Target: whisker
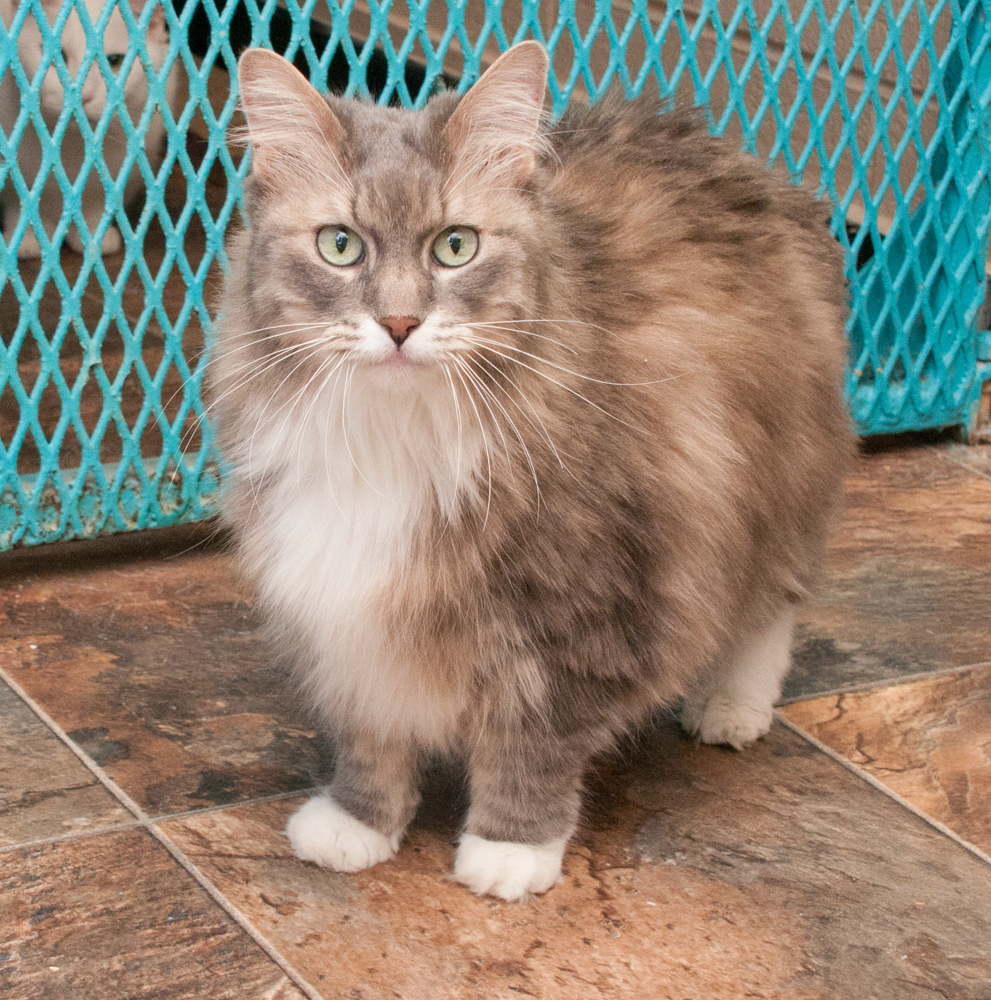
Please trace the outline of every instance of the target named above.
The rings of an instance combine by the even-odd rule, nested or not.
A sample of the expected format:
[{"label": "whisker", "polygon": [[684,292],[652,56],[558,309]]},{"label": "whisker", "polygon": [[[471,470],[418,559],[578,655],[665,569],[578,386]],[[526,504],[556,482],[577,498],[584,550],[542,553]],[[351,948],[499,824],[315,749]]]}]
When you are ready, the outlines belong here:
[{"label": "whisker", "polygon": [[[333,401],[336,396],[342,375],[342,366],[346,357],[342,356],[341,363],[337,365],[331,373],[336,375],[334,383],[326,409],[326,415],[324,423],[324,440],[330,440],[330,425],[334,410]],[[348,517],[334,491],[333,480],[330,464],[325,461],[324,468],[326,481],[332,498],[336,507],[343,517]],[[321,387],[320,394],[324,392],[329,381],[329,375]]]},{"label": "whisker", "polygon": [[325,321],[314,321],[307,323],[283,323],[260,327],[250,330],[246,330],[236,333],[225,333],[220,341],[221,345],[233,340],[237,340],[247,337],[256,337],[260,334],[272,331],[283,331],[288,330],[293,332],[310,328],[324,328],[338,324]]},{"label": "whisker", "polygon": [[482,531],[486,526],[490,512],[492,495],[492,460],[487,436],[481,416],[469,387],[462,373],[462,365],[457,365],[455,372],[465,389],[467,397],[476,415],[483,441],[486,457],[488,485],[488,490],[485,517],[483,522]]},{"label": "whisker", "polygon": [[[505,416],[520,443],[522,449],[528,463],[535,486],[536,493],[537,513],[538,517],[542,498],[536,469],[530,452],[523,437],[511,416],[492,391],[484,382],[477,373],[472,371],[470,367],[465,364],[465,373],[476,385],[482,394],[483,403],[487,395]],[[508,450],[508,444],[503,436],[504,442]],[[494,414],[493,421],[498,425]]]},{"label": "whisker", "polygon": [[[205,406],[201,415],[197,415],[192,427],[184,435],[189,434],[191,438],[214,409],[227,397],[232,393],[237,392],[252,381],[296,354],[303,353],[308,348],[323,344],[323,338],[292,345],[264,358],[248,363],[236,371],[248,370],[248,374],[241,378]],[[286,379],[296,372],[316,352],[312,351],[287,373]],[[285,377],[279,387],[285,384]]]},{"label": "whisker", "polygon": [[[289,396],[288,400],[278,406],[275,411],[276,416],[284,410],[286,411],[281,424],[277,430],[280,436],[292,416],[297,406],[304,396],[307,389],[323,365],[331,362],[333,358],[326,358],[301,388]],[[261,428],[260,424],[263,416],[270,415],[263,409],[258,412],[249,442],[247,466],[253,467],[252,457],[254,453],[255,443]],[[289,372],[285,376],[280,384],[270,396],[269,401],[277,398],[280,391],[285,382],[308,360],[304,358]],[[251,492],[254,508],[261,509],[258,498],[259,480],[251,484]],[[297,487],[299,470],[297,465]]]},{"label": "whisker", "polygon": [[481,384],[476,374],[460,359],[456,358],[456,363],[460,365],[465,374],[469,379],[479,390],[481,401],[486,408],[492,420],[492,424],[499,434],[502,440],[505,451],[508,455],[508,442],[502,429],[495,415],[489,406],[485,396],[484,385]]},{"label": "whisker", "polygon": [[[481,328],[492,328],[523,334],[521,335],[534,337],[548,341],[576,355],[578,351],[556,339],[514,326],[508,325],[508,321],[479,321],[475,322],[467,322],[460,324],[468,329]],[[537,320],[519,320],[518,322],[542,322]]]},{"label": "whisker", "polygon": [[570,387],[520,360],[509,355],[505,355],[491,347],[483,346],[481,350],[486,350],[531,371],[575,396],[605,415],[623,425],[635,430],[641,430],[611,413]]},{"label": "whisker", "polygon": [[259,371],[250,373],[219,396],[203,406],[202,413],[194,413],[194,418],[190,427],[183,430],[180,440],[180,454],[185,455],[186,450],[190,445],[194,436],[201,428],[214,409],[229,395],[248,383],[257,375],[263,374]]},{"label": "whisker", "polygon": [[661,379],[639,382],[616,382],[598,379],[569,369],[545,358],[501,342],[485,338],[475,337],[475,341],[481,345],[490,345],[513,351],[552,367],[562,372],[584,380],[604,385],[619,387],[640,387],[660,384],[680,378],[689,373],[681,373]]},{"label": "whisker", "polygon": [[[500,388],[534,430],[542,434],[554,456],[562,469],[567,469],[547,429],[536,408],[520,387],[511,377],[504,373],[477,351],[471,349],[470,353],[474,362],[482,364],[497,377],[492,379],[493,383]],[[502,379],[508,381],[530,408],[540,427],[536,426],[527,414],[502,384]]]},{"label": "whisker", "polygon": [[[302,489],[300,480],[301,472],[302,451],[298,446],[302,436],[303,430],[309,423],[311,415],[317,403],[322,397],[330,380],[342,367],[346,359],[346,354],[336,358],[330,358],[319,366],[317,370],[297,395],[299,399],[303,398],[326,364],[330,369],[318,389],[310,394],[310,402],[300,421],[294,441],[297,456],[296,467],[296,476],[297,490]],[[332,486],[328,472],[327,477],[332,499],[343,515]],[[311,524],[315,532],[316,526]],[[328,407],[328,422],[330,408]],[[286,417],[291,416],[292,410]]]},{"label": "whisker", "polygon": [[[183,379],[180,385],[163,405],[163,409],[167,408],[180,393],[185,391],[189,384],[198,378],[205,378],[216,379],[216,368],[220,359],[236,352],[249,349],[256,343],[278,338],[284,334],[277,333],[265,337],[261,337],[249,343],[240,345],[228,351],[221,351],[191,372],[188,378]],[[326,329],[327,323],[297,325],[291,332],[302,332],[314,329]],[[244,334],[234,335],[238,337],[251,335],[256,331],[251,331]],[[272,328],[260,328],[263,330]]]},{"label": "whisker", "polygon": [[[324,365],[330,363],[335,359],[331,357],[323,360],[302,386],[289,395],[288,399],[277,406],[273,415],[277,416],[284,410],[286,411],[278,431],[281,434],[300,401],[304,398],[309,387],[318,375]],[[282,388],[286,383],[307,361],[309,357],[304,357],[289,371],[285,375],[282,380],[269,397],[269,402],[274,399],[278,399]],[[252,435],[249,451],[249,463],[253,451],[255,439],[259,430],[259,423],[262,417],[261,411],[256,420],[255,428]]]},{"label": "whisker", "polygon": [[451,504],[444,530],[449,527],[453,520],[459,488],[462,462],[463,438],[463,432],[461,411],[456,389],[447,362],[442,360],[441,364],[452,393],[457,424],[457,440],[456,459],[455,482],[454,489],[451,499]]},{"label": "whisker", "polygon": [[341,413],[342,423],[342,434],[351,462],[360,478],[379,496],[390,502],[396,502],[396,497],[387,497],[378,490],[366,477],[358,465],[351,448],[348,436],[346,420],[347,400],[353,375],[356,367],[356,363],[351,363],[345,376],[342,398],[342,409]]},{"label": "whisker", "polygon": [[[272,352],[266,353],[263,357],[251,359],[233,368],[220,379],[217,379],[218,384],[222,384],[230,377],[238,375],[242,372],[252,370],[253,372],[248,381],[257,374],[276,366],[287,357],[311,347],[325,343],[325,339],[321,337],[291,344]],[[238,388],[247,383],[243,380],[239,380],[233,388]],[[225,395],[231,390],[226,390]]]}]

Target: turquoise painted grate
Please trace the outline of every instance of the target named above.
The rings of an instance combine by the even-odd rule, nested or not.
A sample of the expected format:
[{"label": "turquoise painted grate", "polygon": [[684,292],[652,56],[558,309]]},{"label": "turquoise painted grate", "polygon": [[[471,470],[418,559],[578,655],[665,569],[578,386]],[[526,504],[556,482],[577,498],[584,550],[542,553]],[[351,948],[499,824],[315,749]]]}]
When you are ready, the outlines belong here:
[{"label": "turquoise painted grate", "polygon": [[[16,119],[0,137],[0,185],[21,214],[8,214],[0,256],[0,548],[202,519],[215,513],[221,472],[201,391],[214,293],[225,264],[223,235],[236,212],[247,161],[225,137],[236,113],[235,57],[246,44],[274,47],[296,61],[317,86],[416,108],[441,86],[467,87],[500,50],[527,36],[543,40],[553,55],[551,90],[557,113],[571,97],[594,100],[616,84],[630,97],[647,88],[705,108],[712,129],[833,199],[833,231],[846,249],[852,308],[847,392],[854,420],[863,434],[973,423],[990,358],[991,336],[979,329],[991,217],[991,0],[841,0],[718,2],[471,0],[341,3],[330,0],[187,0],[161,5],[5,0],[9,10],[0,29],[0,78],[19,102]],[[83,82],[93,65],[108,83],[107,108],[96,122],[83,113]],[[63,56],[62,31],[77,15],[88,41],[81,69],[70,74]],[[19,59],[18,40],[33,21],[42,39],[42,65],[30,77]],[[43,186],[51,178],[62,195],[61,223],[47,233],[38,218]],[[101,42],[117,9],[132,40],[120,66]],[[122,83],[137,60],[148,78],[148,100],[129,113]],[[93,172],[105,192],[103,213],[90,231],[82,205],[83,185]],[[157,70],[149,58],[148,29],[162,14],[170,34],[163,64]],[[41,95],[44,74],[56,74],[66,96],[61,113],[45,112]],[[69,133],[82,138],[83,166],[68,171],[59,152]],[[103,156],[115,128],[127,140],[123,166],[110,170]],[[36,136],[41,170],[22,172],[17,150]],[[164,121],[164,156],[148,155],[143,136]],[[182,98],[168,105],[168,76],[174,68],[189,81]],[[112,225],[123,235],[123,252],[102,256],[100,243]],[[73,226],[86,236],[82,255],[63,245]],[[128,175],[140,174],[143,190],[125,205]],[[34,235],[41,257],[18,257],[18,248]]]}]

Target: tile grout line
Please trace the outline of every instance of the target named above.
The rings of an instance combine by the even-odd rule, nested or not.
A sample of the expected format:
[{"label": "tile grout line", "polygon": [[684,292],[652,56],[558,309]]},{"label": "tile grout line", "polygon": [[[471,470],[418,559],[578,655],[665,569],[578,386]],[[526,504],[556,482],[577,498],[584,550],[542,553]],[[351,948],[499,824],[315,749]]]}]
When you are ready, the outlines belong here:
[{"label": "tile grout line", "polygon": [[[170,822],[272,802],[303,795],[312,795],[318,792],[320,785],[260,797],[248,798],[229,803],[174,813],[161,814],[149,817],[148,822],[154,824]],[[32,848],[53,843],[63,843],[84,839],[109,833],[133,829],[146,826],[145,822],[138,818],[131,821],[75,830],[64,834],[8,844],[0,844],[0,853],[27,848]]]},{"label": "tile grout line", "polygon": [[782,707],[836,696],[904,685],[924,680],[938,678],[977,669],[991,667],[991,661],[981,661],[960,666],[947,667],[928,672],[922,671],[913,674],[897,675],[887,678],[863,682],[858,684],[799,695],[781,699],[775,703],[775,707]]},{"label": "tile grout line", "polygon": [[103,769],[87,754],[45,710],[42,706],[25,691],[1,666],[0,677],[11,689],[35,714],[73,753],[82,763],[100,782],[114,798],[124,806],[143,825],[147,825],[148,818],[143,809],[105,773]]},{"label": "tile grout line", "polygon": [[200,808],[196,808],[174,813],[159,814],[150,818],[150,822],[158,824],[166,822],[170,822],[190,817],[196,817],[230,810],[242,807],[267,803],[297,796],[311,796],[319,792],[321,786],[310,786],[284,792],[274,793],[270,795],[243,799],[238,801]]},{"label": "tile grout line", "polygon": [[147,829],[172,856],[177,863],[187,872],[228,915],[237,924],[251,937],[295,985],[311,1000],[324,1000],[323,995],[317,992],[265,936],[257,929],[231,900],[223,894],[201,870],[172,840],[164,831],[149,823]]},{"label": "tile grout line", "polygon": [[276,948],[206,876],[195,864],[123,789],[112,780],[103,770],[21,686],[0,666],[0,677],[11,689],[79,759],[110,793],[136,817],[136,823],[125,825],[127,829],[143,828],[165,848],[175,860],[221,908],[266,954],[310,1000],[324,1000],[323,996],[314,989]]},{"label": "tile grout line", "polygon": [[144,827],[144,823],[137,819],[132,821],[78,830],[60,835],[55,835],[22,842],[0,845],[0,854],[25,849],[31,849],[52,844],[73,842],[106,834],[136,829]]},{"label": "tile grout line", "polygon": [[791,721],[775,710],[774,714],[777,721],[864,781],[939,832],[953,841],[987,865],[991,865],[991,857],[978,847],[966,840],[942,822],[927,814],[885,784]]},{"label": "tile grout line", "polygon": [[[212,812],[220,812],[259,802],[273,801],[307,793],[306,788],[236,803],[152,818],[120,787],[1,666],[0,678],[81,762],[113,796],[135,816],[135,821],[0,848],[3,853],[13,849],[63,842],[107,833],[142,828],[155,838],[210,897],[266,954],[310,1000],[324,1000],[323,996],[314,989],[278,950],[212,882],[157,824]],[[931,827],[956,843],[985,864],[991,865],[991,857],[941,822],[928,815],[896,792],[775,710],[775,718],[788,729]],[[782,703],[787,704],[877,687],[890,686],[991,665],[991,660],[981,663],[925,674],[912,675],[857,687],[819,693]]]}]

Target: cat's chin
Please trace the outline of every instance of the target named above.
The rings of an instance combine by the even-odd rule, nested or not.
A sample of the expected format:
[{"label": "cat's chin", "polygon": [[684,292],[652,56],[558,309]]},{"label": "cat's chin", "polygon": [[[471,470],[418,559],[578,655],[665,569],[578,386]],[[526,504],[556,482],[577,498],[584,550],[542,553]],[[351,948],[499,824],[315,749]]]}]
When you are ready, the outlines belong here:
[{"label": "cat's chin", "polygon": [[406,352],[400,351],[394,351],[382,358],[378,363],[379,366],[395,369],[404,369],[413,366],[418,366],[418,362],[410,357]]},{"label": "cat's chin", "polygon": [[422,390],[426,384],[432,384],[435,377],[442,378],[442,367],[430,359],[412,357],[398,351],[393,354],[363,361],[359,366],[366,378],[379,388],[387,388],[402,389],[407,387]]}]

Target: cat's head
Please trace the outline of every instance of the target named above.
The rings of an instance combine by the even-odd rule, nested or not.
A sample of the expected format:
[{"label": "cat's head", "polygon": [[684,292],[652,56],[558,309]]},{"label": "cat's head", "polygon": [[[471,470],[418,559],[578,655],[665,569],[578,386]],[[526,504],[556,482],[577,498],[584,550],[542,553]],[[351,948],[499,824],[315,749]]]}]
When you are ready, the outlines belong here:
[{"label": "cat's head", "polygon": [[[52,40],[47,52],[40,28],[33,15],[26,18],[18,39],[20,61],[28,79],[33,81],[40,68],[43,74],[39,98],[42,115],[52,125],[65,105],[65,91],[55,65],[60,55],[70,78],[78,81],[87,48],[87,39],[77,9],[73,9],[66,20],[59,37]],[[103,50],[112,73],[117,74],[125,63],[130,41],[128,29],[119,7],[115,5],[109,17],[103,36]],[[106,108],[108,89],[99,62],[94,60],[90,65],[79,95],[83,111],[91,123],[97,122]],[[145,40],[147,54],[156,69],[160,69],[168,49],[169,41],[163,6],[158,5],[151,15]],[[124,84],[125,102],[136,122],[148,97],[147,78],[140,58],[134,57]],[[55,25],[62,5],[61,0],[41,0],[49,28]],[[83,5],[95,26],[104,6],[102,0],[91,0]],[[145,7],[143,0],[129,0],[130,9],[136,21]]]},{"label": "cat's head", "polygon": [[[253,157],[246,197],[251,229],[247,285],[254,307],[248,318],[256,329],[269,329],[272,347],[295,359],[309,353],[327,367],[337,357],[388,386],[449,368],[455,376],[473,360],[473,372],[508,363],[502,355],[531,329],[540,290],[540,262],[545,240],[531,177],[546,141],[540,128],[549,60],[538,42],[525,42],[506,52],[460,100],[452,94],[434,98],[423,111],[413,112],[321,96],[289,62],[267,50],[247,50],[239,62],[239,79]],[[309,345],[292,354],[292,342]]]}]

